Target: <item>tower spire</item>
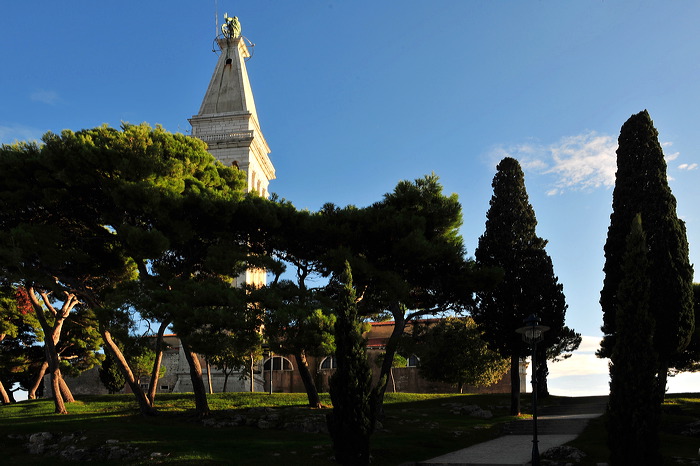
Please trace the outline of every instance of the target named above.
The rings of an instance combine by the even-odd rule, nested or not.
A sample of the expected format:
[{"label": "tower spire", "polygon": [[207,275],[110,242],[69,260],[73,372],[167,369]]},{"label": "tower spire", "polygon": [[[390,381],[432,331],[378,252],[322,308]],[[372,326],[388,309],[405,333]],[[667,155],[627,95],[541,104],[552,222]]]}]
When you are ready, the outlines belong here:
[{"label": "tower spire", "polygon": [[269,181],[275,178],[275,170],[269,157],[270,149],[261,131],[252,90],[248,76],[245,59],[251,56],[244,39],[240,34],[240,24],[237,17],[232,18],[225,14],[225,22],[222,26],[222,34],[214,40],[221,52],[198,113],[189,120],[192,126],[192,135],[207,143],[209,152],[226,165],[233,165],[247,172],[248,192],[255,191],[265,198],[269,193]]}]

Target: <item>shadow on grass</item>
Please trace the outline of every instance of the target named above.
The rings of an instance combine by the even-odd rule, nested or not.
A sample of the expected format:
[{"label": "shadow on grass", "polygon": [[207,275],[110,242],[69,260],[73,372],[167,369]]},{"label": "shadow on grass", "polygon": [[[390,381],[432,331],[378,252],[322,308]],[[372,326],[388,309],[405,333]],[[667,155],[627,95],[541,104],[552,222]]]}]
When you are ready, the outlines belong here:
[{"label": "shadow on grass", "polygon": [[[119,395],[80,397],[77,403],[68,407],[70,415],[54,415],[52,400],[36,400],[25,406],[15,405],[8,411],[0,408],[0,449],[9,452],[4,458],[13,464],[39,464],[43,459],[28,454],[22,445],[26,440],[8,440],[8,434],[27,434],[44,431],[80,434],[86,446],[104,445],[109,438],[137,446],[147,454],[160,451],[164,456],[157,462],[175,464],[195,463],[263,465],[276,464],[312,466],[332,464],[331,442],[327,434],[277,429],[264,429],[248,426],[206,427],[195,412],[191,394],[158,395],[156,400],[159,416],[145,417],[138,414],[137,406],[131,395]],[[507,416],[509,395],[438,395],[387,393],[385,406],[386,418],[372,438],[373,464],[394,465],[431,458],[496,437],[500,434],[500,424],[514,418]],[[272,413],[293,418],[316,416],[321,419],[330,408],[316,409],[308,408],[305,394],[226,393],[208,396],[213,418],[218,419],[237,414],[258,413],[264,416]],[[477,404],[485,409],[492,409],[495,416],[491,419],[476,419],[456,412],[455,405]],[[330,405],[328,394],[321,394],[322,403]],[[57,459],[50,464],[62,464]]]}]

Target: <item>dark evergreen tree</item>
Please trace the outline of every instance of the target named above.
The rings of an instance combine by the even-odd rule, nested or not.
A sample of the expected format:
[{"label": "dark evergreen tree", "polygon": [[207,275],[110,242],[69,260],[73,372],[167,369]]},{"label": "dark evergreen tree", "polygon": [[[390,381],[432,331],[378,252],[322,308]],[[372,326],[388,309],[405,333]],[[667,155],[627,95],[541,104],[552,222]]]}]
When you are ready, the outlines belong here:
[{"label": "dark evergreen tree", "polygon": [[[537,315],[543,324],[549,326],[550,330],[543,334],[543,340],[537,344],[537,385],[538,397],[543,398],[549,396],[547,378],[549,373],[547,360],[557,360],[562,356],[561,351],[575,351],[580,345],[581,337],[563,324],[567,307],[562,284],[558,283],[558,279],[554,274],[553,265],[551,259],[544,249],[532,249],[530,260],[526,262],[525,269],[529,272],[526,276],[529,282],[529,286],[523,290],[524,299],[537,303],[538,309]],[[531,297],[528,293],[534,293]]]},{"label": "dark evergreen tree", "polygon": [[327,416],[328,427],[333,443],[336,461],[341,464],[357,466],[369,464],[370,445],[370,437],[374,429],[375,419],[370,367],[367,359],[365,341],[362,335],[362,326],[357,316],[357,302],[350,267],[347,263],[345,270],[338,278],[338,282],[333,284],[337,318],[335,325],[335,332],[337,369],[330,380],[330,393],[334,411]]},{"label": "dark evergreen tree", "polygon": [[493,290],[477,292],[478,304],[471,314],[484,331],[484,337],[490,347],[511,360],[511,414],[520,414],[520,385],[519,360],[530,354],[530,349],[516,332],[527,316],[534,314],[540,317],[542,324],[550,327],[550,331],[541,347],[546,348],[562,337],[566,307],[562,287],[554,274],[551,260],[545,251],[546,241],[536,235],[536,220],[534,211],[529,201],[524,182],[524,176],[518,161],[512,158],[504,158],[499,164],[492,184],[494,192],[487,215],[485,232],[480,238],[475,254],[477,265],[489,267],[499,267],[503,274],[501,282]]},{"label": "dark evergreen tree", "polygon": [[675,357],[672,362],[672,369],[671,373],[674,375],[681,372],[696,372],[700,371],[700,326],[696,323],[700,322],[700,283],[693,283],[693,303],[695,319],[696,324],[689,344],[684,351]]},{"label": "dark evergreen tree", "polygon": [[623,277],[622,266],[626,238],[629,233],[632,220],[637,213],[641,213],[647,238],[650,281],[650,297],[649,308],[657,322],[654,345],[659,357],[658,362],[659,389],[662,396],[665,390],[667,374],[673,360],[689,343],[694,327],[694,316],[692,298],[692,286],[693,270],[690,264],[685,225],[677,216],[675,199],[668,185],[664,155],[658,140],[658,134],[647,110],[629,117],[621,129],[617,154],[616,182],[613,194],[613,209],[605,249],[604,281],[600,301],[603,313],[603,327],[604,338],[599,353],[599,357],[610,357],[614,349],[617,323],[616,313],[619,300],[617,294]]},{"label": "dark evergreen tree", "polygon": [[123,389],[126,383],[126,379],[112,356],[108,354],[103,362],[101,367],[98,372],[100,380],[107,390],[112,394],[119,392]]},{"label": "dark evergreen tree", "polygon": [[610,373],[611,378],[608,414],[608,441],[612,465],[657,465],[662,463],[659,451],[658,431],[659,427],[660,407],[657,385],[659,381],[656,376],[657,361],[652,342],[654,333],[655,322],[650,310],[650,299],[651,281],[649,277],[650,265],[647,258],[648,250],[641,217],[637,214],[632,223],[621,268],[621,281],[617,292],[616,333],[616,343],[611,356]]}]

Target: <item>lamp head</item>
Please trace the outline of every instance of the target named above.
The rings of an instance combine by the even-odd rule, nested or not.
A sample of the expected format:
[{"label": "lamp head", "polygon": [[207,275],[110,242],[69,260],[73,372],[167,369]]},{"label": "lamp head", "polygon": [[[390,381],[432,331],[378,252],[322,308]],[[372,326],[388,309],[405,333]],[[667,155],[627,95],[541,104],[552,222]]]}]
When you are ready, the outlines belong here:
[{"label": "lamp head", "polygon": [[538,317],[534,314],[532,314],[522,321],[526,326],[517,329],[516,332],[522,335],[524,341],[531,344],[535,344],[542,340],[544,332],[550,329],[550,327],[539,325],[540,321]]}]

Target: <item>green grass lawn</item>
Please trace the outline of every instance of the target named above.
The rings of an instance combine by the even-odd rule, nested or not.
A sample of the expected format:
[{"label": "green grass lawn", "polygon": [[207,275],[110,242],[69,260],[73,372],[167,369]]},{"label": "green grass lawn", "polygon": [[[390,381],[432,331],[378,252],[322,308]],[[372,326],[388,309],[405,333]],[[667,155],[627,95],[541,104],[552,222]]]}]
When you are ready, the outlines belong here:
[{"label": "green grass lawn", "polygon": [[[52,400],[27,401],[0,407],[0,464],[73,464],[56,455],[32,455],[26,450],[27,435],[40,432],[74,436],[59,446],[58,451],[67,448],[105,449],[107,440],[118,440],[120,444],[139,449],[139,458],[131,460],[102,461],[106,464],[209,464],[309,466],[333,464],[330,438],[327,433],[307,433],[278,427],[302,419],[317,417],[319,425],[330,408],[312,409],[305,406],[306,394],[229,393],[208,395],[212,416],[204,422],[195,415],[191,394],[160,395],[157,399],[158,416],[142,417],[131,395],[85,396],[68,405],[69,415],[54,415]],[[385,417],[381,428],[372,437],[373,464],[387,466],[428,459],[500,436],[502,423],[513,420],[508,414],[509,395],[462,395],[390,394],[386,396]],[[681,434],[688,424],[700,418],[700,398],[693,394],[669,395],[664,405],[660,438],[667,464],[691,464],[690,460],[697,460],[700,438]],[[607,461],[605,417],[592,420],[580,437],[570,444],[584,451],[588,456],[579,464],[592,465]],[[455,414],[450,404],[478,404],[494,411],[494,418],[486,420]],[[220,426],[242,415],[257,422],[261,418],[277,419],[277,426],[262,429],[255,425]],[[330,405],[330,398],[323,394],[322,403]],[[557,404],[557,397],[552,397],[544,403]],[[155,452],[162,454],[154,459],[150,456]]]},{"label": "green grass lawn", "polygon": [[[28,439],[17,437],[44,431],[64,435],[74,434],[74,438],[61,444],[59,450],[70,444],[80,448],[98,448],[111,439],[140,449],[141,458],[128,463],[214,464],[267,465],[274,464],[314,466],[332,464],[331,443],[328,434],[300,432],[278,428],[261,429],[255,426],[208,426],[195,416],[192,396],[187,394],[159,395],[156,402],[160,414],[154,417],[144,417],[138,414],[136,405],[131,395],[85,396],[68,405],[69,415],[54,415],[52,400],[36,400],[0,407],[0,463],[19,464],[69,464],[58,456],[30,455],[25,448]],[[500,434],[499,424],[514,419],[507,415],[508,395],[457,395],[387,394],[383,427],[372,436],[373,464],[392,465],[427,459],[496,437]],[[321,421],[329,409],[311,409],[305,406],[306,394],[228,393],[209,395],[213,424],[224,423],[240,414],[252,419],[275,416],[278,424],[315,416]],[[484,408],[492,408],[496,417],[486,420],[452,413],[451,403],[477,404]],[[330,398],[325,394],[321,401],[330,406]],[[154,452],[162,453],[160,457],[154,459],[149,456]],[[115,460],[111,464],[125,464],[125,460]]]}]

